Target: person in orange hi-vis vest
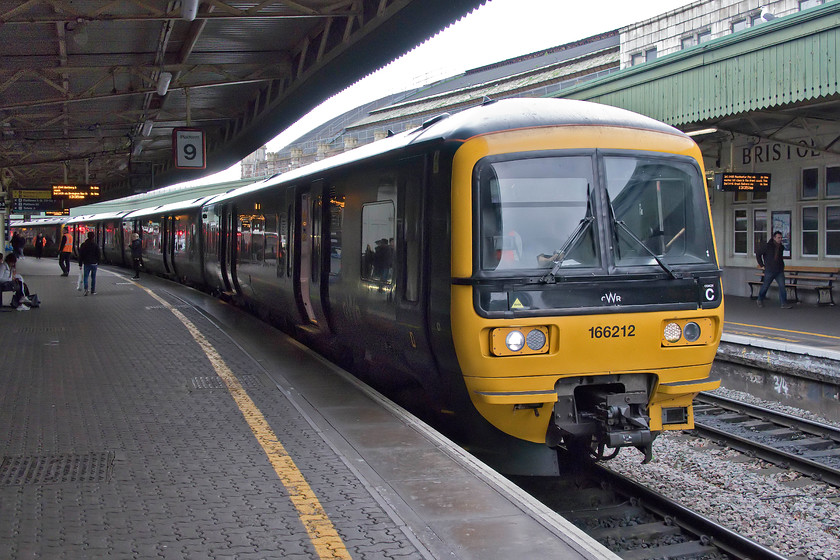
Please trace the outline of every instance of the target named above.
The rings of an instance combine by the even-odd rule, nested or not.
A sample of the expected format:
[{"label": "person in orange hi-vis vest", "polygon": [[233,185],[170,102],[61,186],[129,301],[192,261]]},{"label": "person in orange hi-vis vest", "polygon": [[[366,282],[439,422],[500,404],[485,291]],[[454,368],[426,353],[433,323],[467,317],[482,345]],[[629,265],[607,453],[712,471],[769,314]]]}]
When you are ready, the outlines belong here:
[{"label": "person in orange hi-vis vest", "polygon": [[59,251],[59,264],[62,271],[62,276],[66,277],[69,275],[70,267],[70,262],[73,249],[73,238],[69,230],[65,228],[60,244]]}]

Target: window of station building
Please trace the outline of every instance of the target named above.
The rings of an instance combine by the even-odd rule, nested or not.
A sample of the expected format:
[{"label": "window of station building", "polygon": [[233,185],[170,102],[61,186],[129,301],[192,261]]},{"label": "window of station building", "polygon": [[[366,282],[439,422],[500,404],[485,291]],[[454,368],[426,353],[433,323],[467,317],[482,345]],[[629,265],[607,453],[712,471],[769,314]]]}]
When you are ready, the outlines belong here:
[{"label": "window of station building", "polygon": [[657,50],[655,47],[645,51],[645,62],[649,62],[655,60],[657,57]]},{"label": "window of station building", "polygon": [[818,6],[822,3],[821,0],[801,0],[799,3],[799,11],[803,10]]},{"label": "window of station building", "polygon": [[768,196],[768,192],[761,192],[755,191],[751,194],[752,198],[752,202],[763,202],[767,201]]},{"label": "window of station building", "polygon": [[830,256],[835,257],[840,256],[840,206],[826,206],[826,238],[825,242],[826,252],[826,256]]},{"label": "window of station building", "polygon": [[826,197],[840,197],[840,167],[836,166],[829,167],[826,167]]},{"label": "window of station building", "polygon": [[819,252],[819,207],[802,207],[802,256],[818,256]]},{"label": "window of station building", "polygon": [[731,23],[731,29],[732,33],[738,32],[748,28],[749,24],[747,20],[743,19],[744,20],[739,20]]},{"label": "window of station building", "polygon": [[753,211],[753,246],[754,252],[758,252],[762,248],[769,237],[767,211],[768,210],[762,209]]},{"label": "window of station building", "polygon": [[631,57],[631,66],[635,66],[644,62],[645,61],[644,56],[642,53],[634,53]]},{"label": "window of station building", "polygon": [[712,35],[711,30],[706,29],[708,30],[699,31],[697,37],[698,41],[698,45],[703,43],[711,40],[712,39]]},{"label": "window of station building", "polygon": [[817,168],[808,168],[802,170],[802,186],[801,195],[802,199],[810,199],[817,198],[819,193],[819,174]]},{"label": "window of station building", "polygon": [[686,49],[696,45],[698,43],[697,42],[694,36],[688,36],[690,37],[685,37],[681,39],[681,49]]},{"label": "window of station building", "polygon": [[748,251],[747,242],[748,244],[748,224],[747,209],[736,209],[734,212],[734,254],[739,255],[746,255]]}]

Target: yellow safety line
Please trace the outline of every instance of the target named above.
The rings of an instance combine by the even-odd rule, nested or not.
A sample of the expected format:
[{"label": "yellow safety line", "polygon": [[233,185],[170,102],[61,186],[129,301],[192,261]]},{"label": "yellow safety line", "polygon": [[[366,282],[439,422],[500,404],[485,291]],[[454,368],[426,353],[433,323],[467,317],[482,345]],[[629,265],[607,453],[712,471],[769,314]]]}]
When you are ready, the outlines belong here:
[{"label": "yellow safety line", "polygon": [[202,349],[217,373],[225,384],[259,443],[267,455],[275,471],[288,493],[291,501],[297,510],[299,516],[319,557],[334,559],[352,559],[350,555],[332,523],[310,486],[269,425],[264,416],[210,342],[200,333],[198,329],[185,315],[147,288],[138,285],[177,317],[184,325]]},{"label": "yellow safety line", "polygon": [[778,328],[755,325],[725,321],[724,324],[735,325],[744,327],[748,327],[785,332],[810,336],[819,337],[829,338],[833,339],[840,340],[840,337],[836,336],[816,333],[812,333],[787,329]]}]

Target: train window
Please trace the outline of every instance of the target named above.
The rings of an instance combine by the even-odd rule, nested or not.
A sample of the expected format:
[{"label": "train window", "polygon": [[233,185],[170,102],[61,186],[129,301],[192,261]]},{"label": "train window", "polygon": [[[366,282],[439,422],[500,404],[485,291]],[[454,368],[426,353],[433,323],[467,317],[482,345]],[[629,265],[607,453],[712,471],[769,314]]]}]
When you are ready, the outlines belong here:
[{"label": "train window", "polygon": [[277,263],[277,273],[278,277],[282,277],[287,276],[287,259],[288,251],[287,247],[289,222],[287,213],[283,212],[279,216],[278,232]]},{"label": "train window", "polygon": [[342,231],[345,202],[345,196],[337,194],[335,186],[329,188],[329,224],[330,246],[329,244],[330,255],[329,274],[332,279],[340,276],[342,260]]},{"label": "train window", "polygon": [[696,166],[671,159],[665,159],[623,156],[604,158],[607,190],[616,221],[624,224],[615,224],[614,233],[618,241],[615,252],[616,266],[656,265],[651,252],[670,264],[686,264],[709,263],[713,258],[713,254],[704,197],[697,195],[705,192],[704,183]]},{"label": "train window", "polygon": [[362,214],[362,263],[361,274],[362,278],[388,284],[392,283],[393,275],[393,263],[395,251],[395,207],[392,201],[372,203],[363,205]]},{"label": "train window", "polygon": [[482,270],[497,271],[523,269],[546,268],[557,262],[564,268],[601,266],[597,238],[596,215],[593,210],[593,178],[591,157],[583,156],[534,158],[482,163],[478,171],[480,211],[481,265]]}]

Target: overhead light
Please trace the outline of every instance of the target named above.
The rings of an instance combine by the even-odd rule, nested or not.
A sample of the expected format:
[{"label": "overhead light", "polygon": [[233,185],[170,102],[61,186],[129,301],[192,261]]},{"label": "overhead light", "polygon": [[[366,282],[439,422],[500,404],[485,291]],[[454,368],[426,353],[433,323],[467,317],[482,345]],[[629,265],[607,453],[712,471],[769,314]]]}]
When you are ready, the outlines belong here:
[{"label": "overhead light", "polygon": [[133,156],[137,156],[141,153],[142,149],[142,144],[138,142],[138,143],[134,145],[132,152],[131,152]]},{"label": "overhead light", "polygon": [[193,21],[196,17],[199,4],[199,0],[182,0],[181,5],[181,18],[187,21]]},{"label": "overhead light", "polygon": [[157,91],[158,95],[162,96],[166,95],[172,78],[172,74],[168,72],[161,72],[158,80],[157,87]]},{"label": "overhead light", "polygon": [[715,133],[715,132],[719,132],[717,128],[711,127],[713,128],[709,128],[692,131],[686,132],[687,135],[692,137],[697,136]]},{"label": "overhead light", "polygon": [[149,119],[144,122],[141,131],[142,136],[148,137],[150,135],[154,122],[152,119]]}]

